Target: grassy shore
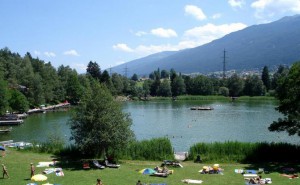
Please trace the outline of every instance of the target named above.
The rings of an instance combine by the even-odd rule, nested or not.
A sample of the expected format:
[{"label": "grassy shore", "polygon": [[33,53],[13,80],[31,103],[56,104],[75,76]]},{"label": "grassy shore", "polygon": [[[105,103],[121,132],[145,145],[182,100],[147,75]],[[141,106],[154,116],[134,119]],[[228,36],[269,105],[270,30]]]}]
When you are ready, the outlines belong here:
[{"label": "grassy shore", "polygon": [[[185,184],[180,181],[186,179],[192,179],[203,180],[205,185],[214,185],[223,184],[238,185],[245,184],[242,175],[234,173],[234,169],[257,169],[261,167],[269,170],[271,174],[262,174],[262,178],[271,177],[274,185],[293,185],[300,184],[300,179],[290,179],[280,176],[282,167],[292,167],[299,170],[300,166],[288,164],[272,163],[262,164],[237,164],[221,163],[220,167],[224,169],[224,175],[215,175],[201,174],[198,172],[204,165],[208,165],[212,166],[213,164],[194,163],[190,161],[180,163],[185,167],[181,168],[169,168],[174,169],[174,173],[167,178],[155,177],[140,174],[138,171],[144,168],[153,168],[162,163],[159,161],[131,161],[127,160],[121,161],[121,167],[118,169],[109,169],[100,170],[96,169],[84,170],[82,168],[81,162],[64,159],[59,167],[63,167],[64,177],[58,177],[53,173],[47,175],[48,179],[47,181],[36,183],[40,185],[47,182],[54,184],[69,185],[91,185],[96,184],[96,179],[101,178],[105,185],[134,185],[139,179],[144,183],[165,183],[169,185],[176,185]],[[39,162],[46,161],[50,161],[56,157],[49,154],[43,154],[26,151],[18,151],[14,149],[8,149],[5,157],[0,157],[1,163],[6,164],[10,177],[9,179],[3,179],[0,176],[0,185],[24,185],[33,181],[29,179],[30,173],[30,164],[32,161],[35,165]],[[40,168],[36,167],[36,173],[41,173],[46,168]]]}]

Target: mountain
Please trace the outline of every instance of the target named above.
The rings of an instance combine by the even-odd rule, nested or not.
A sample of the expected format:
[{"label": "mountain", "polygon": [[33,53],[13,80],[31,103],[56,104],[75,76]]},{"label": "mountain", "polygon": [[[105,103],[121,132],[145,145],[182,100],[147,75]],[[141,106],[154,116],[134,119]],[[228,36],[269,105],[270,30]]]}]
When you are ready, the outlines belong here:
[{"label": "mountain", "polygon": [[248,70],[260,68],[264,66],[270,67],[282,64],[289,65],[300,59],[300,15],[285,17],[277,21],[270,23],[250,26],[242,30],[231,33],[221,38],[200,46],[194,48],[170,52],[163,52],[150,55],[146,57],[131,61],[121,65],[112,68],[113,72],[123,74],[126,67],[128,71],[128,77],[135,73],[139,75],[147,75],[158,68],[169,70],[172,68],[177,72],[188,73],[204,73],[222,71],[223,67],[223,51],[226,50],[226,70]]}]

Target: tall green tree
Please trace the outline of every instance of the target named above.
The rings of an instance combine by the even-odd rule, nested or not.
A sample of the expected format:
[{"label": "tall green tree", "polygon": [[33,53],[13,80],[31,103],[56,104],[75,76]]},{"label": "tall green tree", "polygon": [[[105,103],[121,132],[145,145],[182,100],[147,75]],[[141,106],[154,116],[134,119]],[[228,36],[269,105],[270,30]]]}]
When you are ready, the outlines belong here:
[{"label": "tall green tree", "polygon": [[94,62],[90,61],[87,67],[87,70],[86,70],[89,75],[91,75],[91,77],[99,81],[100,81],[101,77],[101,71],[100,66],[96,63],[98,62]]},{"label": "tall green tree", "polygon": [[123,81],[122,80],[122,76],[116,73],[113,73],[112,76],[112,82],[115,90],[115,94],[117,95],[121,95],[123,91],[124,87]]},{"label": "tall green tree", "polygon": [[69,122],[71,130],[71,139],[74,140],[76,145],[82,153],[87,154],[93,156],[99,156],[105,154],[109,152],[114,153],[123,148],[134,138],[134,134],[131,129],[132,121],[127,113],[123,113],[121,105],[118,102],[114,101],[108,89],[104,86],[94,81],[91,86],[92,90],[90,92],[86,92],[84,97],[79,105],[76,109]]},{"label": "tall green tree", "polygon": [[244,95],[253,96],[261,96],[265,94],[265,88],[261,79],[256,75],[251,75],[253,76],[248,76],[246,80],[245,79],[244,91]]},{"label": "tall green tree", "polygon": [[159,96],[168,97],[172,95],[170,83],[170,81],[166,79],[164,79],[160,85],[159,89],[158,90],[158,94]]},{"label": "tall green tree", "polygon": [[202,75],[199,75],[191,80],[192,82],[192,89],[191,94],[194,95],[211,95],[213,92],[213,86],[211,80],[209,78]]},{"label": "tall green tree", "polygon": [[133,74],[133,77],[132,75],[131,80],[136,81],[138,81],[138,75],[137,74]]},{"label": "tall green tree", "polygon": [[83,89],[81,85],[80,84],[77,73],[71,73],[68,79],[66,86],[66,98],[71,104],[75,104],[79,103],[80,100],[83,94]]},{"label": "tall green tree", "polygon": [[26,97],[20,92],[18,90],[12,89],[10,92],[10,94],[9,105],[12,111],[15,112],[23,113],[28,111],[29,109],[29,102],[28,102]]},{"label": "tall green tree", "polygon": [[2,115],[6,113],[9,103],[8,102],[9,96],[7,84],[3,79],[2,76],[1,72],[0,75],[0,115]]},{"label": "tall green tree", "polygon": [[261,80],[262,78],[263,83],[266,88],[267,92],[270,88],[271,86],[270,76],[269,75],[269,71],[267,66],[264,66],[262,73]]},{"label": "tall green tree", "polygon": [[279,121],[274,121],[269,127],[269,131],[285,131],[289,133],[289,135],[296,135],[300,136],[300,61],[293,64],[293,65],[286,76],[282,76],[279,80],[278,85],[276,96],[279,101],[279,106],[275,109],[284,115],[284,117],[277,120]]},{"label": "tall green tree", "polygon": [[228,79],[227,84],[228,82],[229,95],[233,97],[235,97],[241,95],[241,94],[243,90],[244,84],[242,79],[235,73],[236,74],[234,74]]},{"label": "tall green tree", "polygon": [[172,82],[171,80],[171,86],[172,96],[178,96],[184,94],[185,94],[186,90],[183,78],[180,76],[176,76],[173,80]]}]

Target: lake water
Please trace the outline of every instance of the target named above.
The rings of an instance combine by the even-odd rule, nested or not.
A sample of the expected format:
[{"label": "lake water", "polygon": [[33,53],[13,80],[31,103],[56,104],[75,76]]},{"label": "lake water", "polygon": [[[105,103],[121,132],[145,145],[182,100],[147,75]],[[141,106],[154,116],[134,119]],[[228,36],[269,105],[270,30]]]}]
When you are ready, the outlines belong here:
[{"label": "lake water", "polygon": [[[123,103],[123,110],[131,114],[133,122],[132,128],[135,133],[138,140],[160,137],[168,137],[171,141],[175,151],[187,151],[190,146],[198,142],[231,141],[256,142],[266,141],[269,142],[286,142],[296,144],[300,144],[300,138],[296,136],[291,137],[284,132],[268,132],[268,126],[275,120],[282,115],[273,109],[277,106],[273,101],[263,102],[229,102],[207,101],[176,101],[170,102],[162,101],[154,102],[127,102]],[[39,114],[31,115],[26,119],[22,125],[13,127],[13,132],[0,135],[0,141],[4,140],[25,141],[29,142],[38,141],[44,141],[52,134],[56,134],[65,138],[66,142],[69,142],[70,132],[68,125],[66,123],[69,117],[69,112],[65,111],[59,112],[48,112],[44,114]],[[200,105],[211,106],[215,109],[211,111],[203,111],[189,110],[193,106],[202,106]]]}]

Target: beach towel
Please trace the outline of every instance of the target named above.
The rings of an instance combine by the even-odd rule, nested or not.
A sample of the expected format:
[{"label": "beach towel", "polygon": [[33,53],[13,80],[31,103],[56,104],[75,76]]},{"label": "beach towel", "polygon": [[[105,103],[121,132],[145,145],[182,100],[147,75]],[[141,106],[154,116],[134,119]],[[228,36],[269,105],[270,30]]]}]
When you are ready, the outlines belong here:
[{"label": "beach towel", "polygon": [[49,174],[54,172],[55,171],[54,168],[52,169],[46,169],[42,172],[45,174]]},{"label": "beach towel", "polygon": [[200,180],[186,179],[182,180],[183,183],[191,184],[190,183],[196,184],[200,184],[204,181]]},{"label": "beach towel", "polygon": [[64,176],[64,175],[63,171],[58,171],[60,172],[56,172],[56,176]]},{"label": "beach towel", "polygon": [[38,162],[38,166],[37,164],[36,167],[45,167],[54,166],[55,165],[55,161],[50,161],[52,162]]},{"label": "beach towel", "polygon": [[257,174],[257,170],[246,170],[245,173],[252,174]]},{"label": "beach towel", "polygon": [[244,177],[258,177],[258,175],[256,174],[243,174]]},{"label": "beach towel", "polygon": [[244,170],[242,169],[235,169],[234,172],[240,174],[244,173]]}]

